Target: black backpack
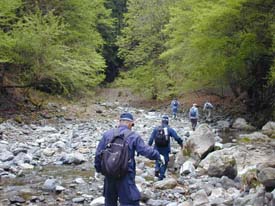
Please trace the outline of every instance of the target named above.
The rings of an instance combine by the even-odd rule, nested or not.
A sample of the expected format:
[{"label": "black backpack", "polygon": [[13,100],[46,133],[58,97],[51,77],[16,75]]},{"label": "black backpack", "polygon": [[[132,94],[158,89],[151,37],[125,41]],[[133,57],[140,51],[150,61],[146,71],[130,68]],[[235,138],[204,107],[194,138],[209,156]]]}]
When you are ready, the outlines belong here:
[{"label": "black backpack", "polygon": [[170,136],[166,135],[165,136],[164,129],[161,125],[159,128],[158,126],[158,130],[155,138],[155,145],[158,147],[167,147],[169,143],[169,137]]},{"label": "black backpack", "polygon": [[114,132],[113,136],[107,144],[101,154],[101,164],[102,174],[108,177],[110,177],[118,179],[126,175],[128,171],[128,163],[130,158],[129,155],[129,149],[128,144],[126,140],[132,133],[131,131],[126,132],[123,134],[119,134],[119,130],[114,128]]}]

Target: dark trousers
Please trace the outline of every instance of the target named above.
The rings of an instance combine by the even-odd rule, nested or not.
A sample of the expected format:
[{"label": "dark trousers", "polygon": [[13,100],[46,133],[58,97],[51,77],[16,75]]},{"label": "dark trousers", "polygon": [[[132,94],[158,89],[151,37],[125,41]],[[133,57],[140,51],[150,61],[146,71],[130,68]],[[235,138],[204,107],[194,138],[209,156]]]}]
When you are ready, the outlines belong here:
[{"label": "dark trousers", "polygon": [[159,161],[155,161],[155,171],[159,173],[159,180],[163,180],[161,179],[165,178],[165,174],[169,160],[169,154],[168,152],[164,152],[158,151],[161,152],[159,153],[163,155],[165,160],[165,164],[163,165],[162,163],[161,165]]},{"label": "dark trousers", "polygon": [[191,119],[191,122],[193,131],[195,131],[195,129],[197,125],[197,119]]},{"label": "dark trousers", "polygon": [[118,205],[117,201],[121,202],[120,203],[120,206],[139,206],[140,196],[140,194],[135,184],[134,177],[131,177],[129,174],[127,175],[121,179],[115,179],[107,177],[105,177],[104,184],[104,188],[105,206],[116,206]]}]

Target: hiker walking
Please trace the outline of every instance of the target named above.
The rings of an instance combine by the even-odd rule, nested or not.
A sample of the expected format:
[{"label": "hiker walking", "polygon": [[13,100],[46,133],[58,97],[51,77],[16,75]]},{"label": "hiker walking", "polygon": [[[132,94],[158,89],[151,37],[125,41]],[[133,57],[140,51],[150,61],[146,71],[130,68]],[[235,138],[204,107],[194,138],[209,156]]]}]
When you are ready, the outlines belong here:
[{"label": "hiker walking", "polygon": [[173,118],[176,119],[178,110],[179,108],[179,101],[178,103],[177,98],[174,98],[171,102],[171,109]]},{"label": "hiker walking", "polygon": [[196,128],[199,116],[198,107],[197,109],[197,105],[195,102],[191,108],[190,107],[189,114],[189,119],[190,119],[193,131],[195,131],[195,127]]},{"label": "hiker walking", "polygon": [[117,206],[119,200],[120,206],[139,206],[139,203],[141,196],[135,183],[135,172],[136,164],[134,156],[136,152],[152,160],[156,160],[164,162],[164,157],[156,150],[145,144],[142,138],[135,132],[130,131],[134,125],[134,119],[131,113],[124,113],[120,115],[120,122],[118,128],[110,130],[104,133],[102,138],[97,147],[96,152],[94,165],[97,173],[101,173],[105,176],[104,183],[104,190],[103,194],[105,198],[105,206]]},{"label": "hiker walking", "polygon": [[204,111],[206,115],[205,115],[207,120],[211,118],[211,114],[214,107],[213,106],[209,101],[206,101],[204,105],[203,110]]},{"label": "hiker walking", "polygon": [[169,154],[171,150],[170,141],[170,137],[173,137],[181,147],[182,149],[183,144],[183,140],[179,137],[174,129],[168,126],[169,122],[169,119],[167,115],[163,115],[165,116],[162,116],[161,125],[155,128],[154,129],[152,133],[148,143],[151,147],[154,141],[154,147],[162,156],[163,154],[166,163],[161,165],[159,161],[155,161],[155,176],[158,177],[158,180],[163,180],[161,179],[165,178],[165,174],[169,160]]}]

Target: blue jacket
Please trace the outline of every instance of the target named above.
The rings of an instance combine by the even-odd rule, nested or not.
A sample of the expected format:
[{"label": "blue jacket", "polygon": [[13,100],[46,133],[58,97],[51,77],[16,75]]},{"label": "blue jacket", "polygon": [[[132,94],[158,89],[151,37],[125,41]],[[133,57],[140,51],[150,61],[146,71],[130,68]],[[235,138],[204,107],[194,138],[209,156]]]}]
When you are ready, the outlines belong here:
[{"label": "blue jacket", "polygon": [[[168,129],[169,143],[167,147],[157,147],[155,144],[154,147],[155,148],[159,151],[166,153],[170,153],[171,151],[170,141],[170,137],[172,137],[176,140],[179,145],[182,145],[183,141],[177,134],[176,131],[167,125],[164,124],[160,126],[164,127],[162,128],[167,127]],[[157,134],[158,130],[159,127],[155,127],[153,131],[149,140],[148,144],[151,146],[153,143]]]},{"label": "blue jacket", "polygon": [[179,106],[179,104],[177,100],[172,100],[171,104],[171,108],[174,112],[174,109],[176,112]]},{"label": "blue jacket", "polygon": [[[199,117],[199,112],[197,107],[194,106],[190,108],[189,113],[189,118],[192,119],[198,119]],[[196,113],[197,114],[193,117],[192,115],[191,117],[191,112],[193,109]]]},{"label": "blue jacket", "polygon": [[[139,154],[148,158],[152,160],[156,160],[160,159],[160,155],[158,151],[149,146],[145,144],[143,140],[137,133],[133,132],[132,133],[127,139],[127,140],[129,147],[129,152],[130,160],[128,166],[128,170],[129,172],[134,174],[135,176],[135,171],[136,165],[134,157],[135,155],[135,151]],[[103,137],[99,143],[97,147],[94,165],[97,172],[101,173],[101,160],[100,155],[101,157],[101,151],[104,150],[106,145],[113,135],[113,129],[111,129],[103,134]],[[129,130],[127,126],[125,125],[120,125],[119,128],[120,134],[124,133],[128,130]]]}]

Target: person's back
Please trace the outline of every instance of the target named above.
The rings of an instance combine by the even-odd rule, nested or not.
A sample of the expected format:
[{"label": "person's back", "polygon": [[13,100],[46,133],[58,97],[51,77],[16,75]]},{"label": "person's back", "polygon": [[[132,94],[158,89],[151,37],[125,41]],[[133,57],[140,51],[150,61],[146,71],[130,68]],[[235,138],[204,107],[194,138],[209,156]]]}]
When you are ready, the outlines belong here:
[{"label": "person's back", "polygon": [[[159,161],[155,161],[155,176],[161,181],[164,177],[165,179],[165,174],[169,160],[169,154],[171,151],[170,141],[170,137],[173,137],[178,143],[181,147],[183,142],[181,138],[179,137],[174,129],[168,126],[169,119],[167,115],[162,116],[162,124],[154,129],[152,133],[148,142],[150,146],[154,144],[155,142],[154,147],[160,154],[164,156],[165,161],[165,165],[160,165]],[[161,132],[159,131],[163,131],[163,133],[162,138],[166,138],[167,142],[165,145],[165,141],[161,141],[157,138],[161,138],[159,133]],[[164,142],[163,144],[159,144],[158,142]]]},{"label": "person's back", "polygon": [[206,116],[205,114],[207,120],[210,119],[211,115],[211,113],[214,107],[213,106],[210,102],[206,101],[203,108],[203,111],[206,112]]},{"label": "person's back", "polygon": [[177,114],[179,106],[179,101],[178,103],[177,99],[173,99],[171,103],[171,107],[172,113],[174,120],[177,116]]},{"label": "person's back", "polygon": [[[120,178],[109,176],[105,176],[104,184],[104,188],[105,206],[117,206],[118,198],[121,206],[126,205],[139,205],[140,194],[135,184],[135,169],[136,165],[134,155],[135,157],[135,152],[148,158],[154,160],[160,160],[161,157],[158,151],[152,148],[145,144],[141,137],[136,133],[130,131],[134,124],[133,121],[133,116],[129,113],[125,113],[120,116],[120,124],[118,130],[120,135],[127,134],[131,133],[126,139],[129,149],[128,153],[129,157],[128,166],[128,171],[125,175]],[[95,168],[97,173],[102,173],[102,154],[106,148],[110,144],[110,140],[114,137],[114,129],[111,129],[103,134],[103,136],[97,147],[95,158]],[[164,161],[164,158],[161,159]]]},{"label": "person's back", "polygon": [[198,107],[197,109],[197,104],[194,103],[192,107],[190,108],[189,113],[189,119],[190,119],[193,131],[195,130],[199,116]]}]

